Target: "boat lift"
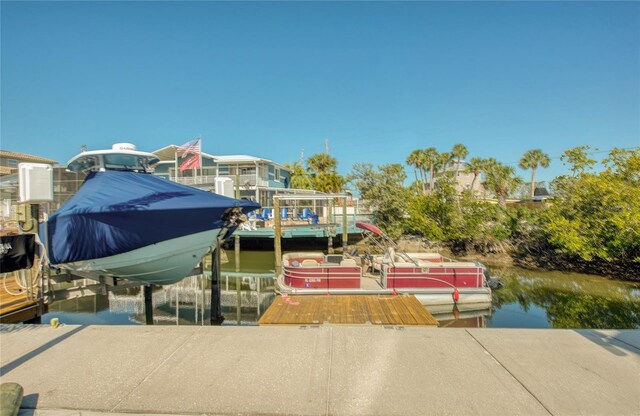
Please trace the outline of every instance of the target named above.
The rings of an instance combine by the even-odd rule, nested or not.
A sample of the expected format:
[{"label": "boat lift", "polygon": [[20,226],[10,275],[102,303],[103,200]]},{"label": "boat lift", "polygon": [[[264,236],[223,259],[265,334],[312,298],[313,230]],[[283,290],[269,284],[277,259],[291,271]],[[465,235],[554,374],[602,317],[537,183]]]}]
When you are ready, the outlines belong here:
[{"label": "boat lift", "polygon": [[[281,237],[282,235],[281,202],[286,201],[327,201],[331,208],[333,200],[342,199],[342,239],[343,251],[346,253],[348,236],[347,223],[347,201],[350,195],[344,194],[324,194],[320,195],[273,195],[274,207],[274,242],[275,262],[276,276],[282,272],[282,252]],[[332,249],[332,239],[330,233],[328,245],[330,253]],[[317,224],[318,227],[329,227],[333,224]]]}]

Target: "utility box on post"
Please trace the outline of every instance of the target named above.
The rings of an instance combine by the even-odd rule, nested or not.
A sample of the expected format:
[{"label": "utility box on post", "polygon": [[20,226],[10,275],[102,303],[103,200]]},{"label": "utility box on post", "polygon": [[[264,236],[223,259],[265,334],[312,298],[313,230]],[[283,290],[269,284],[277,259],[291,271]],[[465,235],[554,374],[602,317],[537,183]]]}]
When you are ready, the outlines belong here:
[{"label": "utility box on post", "polygon": [[234,184],[232,179],[227,177],[215,177],[215,193],[221,195],[232,198],[235,198],[234,188]]},{"label": "utility box on post", "polygon": [[51,202],[54,200],[53,195],[53,170],[52,165],[35,163],[21,163],[18,165],[19,175],[19,194],[21,203],[32,203]]}]

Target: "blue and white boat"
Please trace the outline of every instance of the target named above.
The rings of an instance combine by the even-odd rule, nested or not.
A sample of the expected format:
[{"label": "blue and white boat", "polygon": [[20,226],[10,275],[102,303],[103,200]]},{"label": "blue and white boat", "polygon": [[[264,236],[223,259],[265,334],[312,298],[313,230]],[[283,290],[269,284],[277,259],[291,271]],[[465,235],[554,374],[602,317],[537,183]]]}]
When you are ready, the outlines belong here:
[{"label": "blue and white boat", "polygon": [[111,150],[85,151],[68,161],[68,170],[89,172],[80,190],[48,219],[47,226],[48,255],[52,266],[73,271],[90,272],[98,276],[110,276],[148,284],[172,284],[188,276],[205,255],[215,249],[217,238],[228,238],[242,221],[243,216],[260,207],[254,202],[229,198],[176,183],[149,173],[152,165],[160,161],[155,154],[137,151],[132,144],[115,144]]}]

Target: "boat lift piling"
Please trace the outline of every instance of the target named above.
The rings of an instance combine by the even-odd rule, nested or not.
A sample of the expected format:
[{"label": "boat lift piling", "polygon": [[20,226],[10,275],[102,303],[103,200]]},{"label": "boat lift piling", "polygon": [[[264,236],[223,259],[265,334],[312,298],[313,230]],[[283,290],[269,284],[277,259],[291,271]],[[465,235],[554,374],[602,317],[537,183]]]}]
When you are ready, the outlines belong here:
[{"label": "boat lift piling", "polygon": [[[238,274],[236,277],[236,302],[237,300],[236,316],[237,324],[240,325],[241,323],[241,278]],[[235,271],[240,273],[240,236],[236,234],[235,237],[234,249],[235,259]]]},{"label": "boat lift piling", "polygon": [[144,302],[145,318],[146,325],[154,325],[153,314],[153,284],[149,285],[143,285],[144,298]]},{"label": "boat lift piling", "polygon": [[[282,271],[282,244],[281,242],[282,232],[280,200],[289,201],[312,200],[315,213],[317,201],[327,201],[328,209],[327,218],[329,222],[333,222],[335,218],[333,211],[335,207],[333,201],[336,199],[341,199],[343,208],[342,213],[342,244],[343,252],[346,252],[348,243],[347,216],[347,201],[348,195],[344,194],[326,194],[322,195],[273,195],[274,241],[275,269],[277,277]],[[333,253],[331,232],[328,232],[328,252]],[[330,231],[331,224],[327,225],[323,225]]]},{"label": "boat lift piling", "polygon": [[210,324],[219,326],[223,323],[224,317],[221,313],[221,295],[220,291],[221,263],[220,258],[221,242],[219,236],[216,240],[215,250],[211,254],[212,271],[211,284],[211,307]]},{"label": "boat lift piling", "polygon": [[273,201],[274,209],[274,241],[275,263],[275,275],[279,276],[282,271],[282,257],[281,234],[280,207],[280,198],[274,195],[274,203]]}]

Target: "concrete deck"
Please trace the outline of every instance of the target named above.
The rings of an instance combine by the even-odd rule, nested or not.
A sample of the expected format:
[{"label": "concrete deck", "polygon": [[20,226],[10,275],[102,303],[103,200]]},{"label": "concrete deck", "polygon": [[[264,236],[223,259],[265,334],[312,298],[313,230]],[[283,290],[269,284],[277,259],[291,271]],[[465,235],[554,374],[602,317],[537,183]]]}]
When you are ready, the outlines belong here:
[{"label": "concrete deck", "polygon": [[4,325],[0,327],[1,361],[0,382],[17,382],[24,387],[23,413],[51,416],[88,415],[107,413],[179,414],[424,415],[640,415],[640,331],[473,329],[325,325],[317,327],[65,326],[54,329],[48,326]]}]

